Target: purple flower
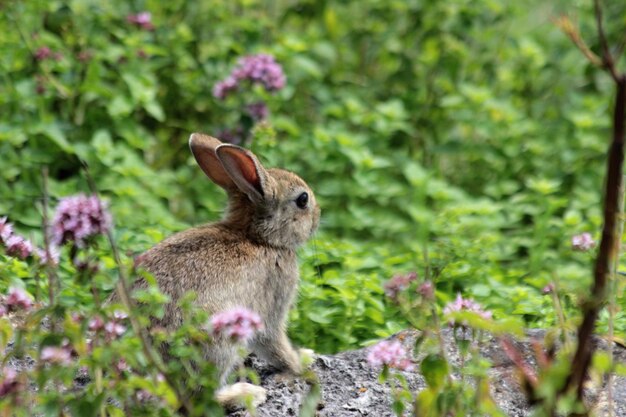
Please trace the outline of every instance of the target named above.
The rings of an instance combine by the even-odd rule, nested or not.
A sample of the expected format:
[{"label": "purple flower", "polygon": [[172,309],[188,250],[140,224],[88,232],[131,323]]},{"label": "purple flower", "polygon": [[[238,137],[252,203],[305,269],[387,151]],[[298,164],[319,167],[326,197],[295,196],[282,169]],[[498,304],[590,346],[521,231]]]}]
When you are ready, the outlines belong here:
[{"label": "purple flower", "polygon": [[126,327],[123,325],[114,321],[109,321],[104,325],[104,329],[106,334],[108,338],[113,339],[114,339],[120,336],[126,331]]},{"label": "purple flower", "polygon": [[[478,303],[471,299],[464,299],[459,292],[455,301],[447,304],[443,311],[445,315],[447,315],[456,312],[467,311],[476,313],[482,317],[489,320],[492,316],[492,312],[484,310],[482,306]],[[454,320],[450,320],[451,325],[455,324]]]},{"label": "purple flower", "polygon": [[138,26],[145,30],[152,30],[154,27],[151,20],[151,12],[140,12],[140,13],[128,15],[126,20],[130,23]]},{"label": "purple flower", "polygon": [[41,361],[46,363],[62,365],[67,365],[71,363],[71,350],[64,347],[47,346],[42,349],[40,357]]},{"label": "purple flower", "polygon": [[120,310],[116,310],[113,312],[113,316],[115,320],[120,321],[128,318],[128,314],[125,312]]},{"label": "purple flower", "polygon": [[88,325],[88,329],[92,331],[98,331],[104,328],[104,322],[101,317],[97,316],[90,320]]},{"label": "purple flower", "polygon": [[0,218],[0,240],[2,240],[2,242],[6,243],[7,239],[13,234],[13,228],[12,224],[7,221],[7,216]]},{"label": "purple flower", "polygon": [[99,200],[97,196],[87,196],[81,194],[74,196],[66,197],[61,200],[56,210],[52,224],[52,244],[59,246],[67,242],[73,242],[79,247],[84,247],[87,238],[101,234],[105,234],[111,227],[112,220],[105,204]]},{"label": "purple flower", "polygon": [[384,284],[384,291],[387,296],[396,301],[398,295],[401,291],[405,290],[409,287],[410,283],[417,279],[417,275],[414,271],[404,275],[396,275],[394,276]]},{"label": "purple flower", "polygon": [[[37,248],[35,252],[40,261],[40,264],[44,265],[48,264],[48,261],[55,265],[58,265],[60,260],[60,252],[58,247],[50,245],[47,253],[45,249]],[[48,259],[48,253],[49,253],[50,257]]]},{"label": "purple flower", "polygon": [[33,301],[30,295],[24,290],[20,288],[11,287],[4,301],[5,306],[8,311],[15,311],[22,310],[26,311],[30,310],[33,306]]},{"label": "purple flower", "polygon": [[147,390],[145,389],[140,389],[135,392],[135,395],[138,402],[143,403],[154,400],[155,396]]},{"label": "purple flower", "polygon": [[585,232],[578,235],[574,235],[571,240],[572,246],[574,250],[586,252],[595,247],[596,243],[593,239],[590,233]]},{"label": "purple flower", "polygon": [[114,364],[116,370],[121,373],[121,372],[128,371],[130,368],[124,358],[122,358],[118,360],[115,365]]},{"label": "purple flower", "polygon": [[41,47],[36,50],[35,55],[36,60],[41,61],[45,60],[51,57],[52,57],[52,52],[50,48],[46,46]]},{"label": "purple flower", "polygon": [[87,50],[83,50],[78,53],[77,58],[80,62],[85,63],[91,60],[93,55],[91,51]]},{"label": "purple flower", "polygon": [[22,388],[22,384],[18,377],[17,372],[13,369],[6,367],[2,371],[3,377],[0,383],[0,398],[19,392]]},{"label": "purple flower", "polygon": [[245,108],[246,113],[255,121],[261,121],[267,119],[269,115],[269,110],[267,106],[264,102],[258,102],[247,105]]},{"label": "purple flower", "polygon": [[217,83],[213,88],[213,94],[216,98],[220,99],[224,99],[229,93],[236,90],[238,86],[237,80],[231,76],[230,76],[223,80]]},{"label": "purple flower", "polygon": [[542,294],[547,295],[547,294],[551,294],[555,289],[555,284],[553,283],[548,283],[542,290]]},{"label": "purple flower", "polygon": [[418,293],[425,299],[430,300],[434,300],[435,296],[435,287],[432,281],[426,281],[422,283],[421,283],[417,289]]},{"label": "purple flower", "polygon": [[245,342],[251,338],[255,332],[261,330],[263,326],[260,316],[256,313],[243,307],[237,307],[230,310],[224,311],[213,315],[210,321],[212,334],[215,338],[224,337],[233,341],[240,342]]},{"label": "purple flower", "polygon": [[16,235],[12,235],[5,242],[7,250],[7,254],[24,259],[25,259],[31,255],[33,251],[33,247],[30,241],[20,236]]},{"label": "purple flower", "polygon": [[213,95],[219,99],[223,99],[231,92],[236,90],[242,82],[249,81],[254,84],[259,84],[263,86],[266,91],[272,92],[282,89],[286,84],[286,77],[281,66],[275,60],[273,56],[266,54],[257,54],[243,57],[238,61],[237,65],[230,75],[215,85],[213,91]]},{"label": "purple flower", "polygon": [[370,366],[375,367],[380,367],[384,365],[404,371],[410,371],[414,369],[414,365],[405,348],[399,341],[395,340],[391,341],[386,340],[378,343],[371,348],[367,356],[367,360]]},{"label": "purple flower", "polygon": [[224,142],[225,142],[237,145],[241,145],[244,141],[246,137],[244,130],[240,125],[236,127],[231,129],[224,129],[218,133],[218,137]]}]

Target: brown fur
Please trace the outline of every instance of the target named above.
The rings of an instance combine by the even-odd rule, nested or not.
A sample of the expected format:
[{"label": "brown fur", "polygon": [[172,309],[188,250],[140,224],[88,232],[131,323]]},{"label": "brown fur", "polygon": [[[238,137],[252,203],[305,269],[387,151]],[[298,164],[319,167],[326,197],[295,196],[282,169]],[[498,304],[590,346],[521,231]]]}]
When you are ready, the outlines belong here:
[{"label": "brown fur", "polygon": [[[293,349],[286,335],[286,317],[296,293],[299,276],[295,250],[309,238],[318,226],[320,211],[312,192],[303,180],[293,173],[280,169],[265,170],[251,152],[233,145],[224,145],[215,138],[196,133],[189,138],[192,152],[206,175],[228,192],[230,202],[223,221],[190,229],[171,236],[146,252],[140,259],[141,266],[153,274],[161,291],[169,295],[172,299],[160,324],[167,328],[175,328],[181,324],[182,317],[175,305],[180,296],[189,291],[197,293],[197,303],[210,314],[240,306],[246,307],[258,313],[263,318],[264,328],[253,340],[249,347],[277,368],[296,373],[302,372],[298,353]],[[207,359],[214,361],[220,369],[223,383],[238,357],[235,347],[224,341],[207,348]],[[296,206],[295,200],[303,191],[309,194],[309,204],[304,210]]]}]

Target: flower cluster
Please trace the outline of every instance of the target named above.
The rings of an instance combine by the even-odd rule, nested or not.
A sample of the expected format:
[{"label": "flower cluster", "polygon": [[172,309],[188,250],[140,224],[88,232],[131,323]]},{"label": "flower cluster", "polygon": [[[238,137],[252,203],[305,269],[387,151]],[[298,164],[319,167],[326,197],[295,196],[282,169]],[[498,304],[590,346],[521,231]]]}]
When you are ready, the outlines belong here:
[{"label": "flower cluster", "polygon": [[33,301],[31,297],[24,289],[11,287],[8,292],[6,296],[0,298],[0,318],[8,313],[20,311],[28,312],[33,306]]},{"label": "flower cluster", "polygon": [[410,371],[414,369],[414,365],[403,345],[399,341],[395,340],[391,341],[386,340],[380,342],[371,348],[368,354],[367,360],[371,367],[380,367],[384,365],[404,371]]},{"label": "flower cluster", "polygon": [[0,241],[5,245],[7,254],[23,259],[25,259],[32,255],[33,251],[33,244],[27,239],[14,233],[13,225],[7,221],[7,217],[2,217],[0,220]]},{"label": "flower cluster", "polygon": [[541,293],[545,295],[553,293],[555,289],[555,285],[554,283],[550,283],[545,286],[544,286]]},{"label": "flower cluster", "polygon": [[126,19],[128,23],[135,25],[145,30],[151,30],[155,28],[152,22],[151,17],[152,17],[150,12],[144,12],[146,11],[135,14],[128,15]]},{"label": "flower cluster", "polygon": [[236,308],[218,313],[212,316],[210,321],[211,327],[211,332],[214,338],[226,338],[236,342],[247,342],[255,333],[263,328],[262,320],[258,314],[252,311],[242,307],[236,307]]},{"label": "flower cluster", "polygon": [[[457,294],[457,298],[452,302],[448,303],[445,307],[443,311],[445,315],[457,312],[467,311],[476,313],[482,317],[489,320],[492,316],[492,312],[484,310],[484,308],[478,303],[471,299],[464,299],[461,294]],[[454,320],[450,320],[450,325],[455,324]]]},{"label": "flower cluster", "polygon": [[87,196],[80,194],[61,199],[53,219],[52,226],[52,243],[59,246],[67,242],[73,242],[79,247],[84,247],[87,239],[90,237],[106,233],[111,227],[112,220],[105,204],[96,196]]},{"label": "flower cluster", "polygon": [[243,57],[238,62],[236,67],[229,76],[215,85],[213,89],[213,95],[219,99],[224,99],[227,95],[236,90],[242,82],[247,81],[261,85],[269,92],[280,90],[286,85],[286,77],[281,66],[275,60],[273,56],[266,54],[257,54]]},{"label": "flower cluster", "polygon": [[574,235],[571,240],[572,246],[574,250],[586,252],[594,248],[596,244],[592,237],[590,233],[585,232],[578,235]]},{"label": "flower cluster", "polygon": [[42,46],[35,51],[34,56],[37,61],[43,61],[51,58],[57,61],[62,60],[63,56],[61,53],[57,52],[53,52],[50,48],[46,46]]},{"label": "flower cluster", "polygon": [[0,382],[0,398],[16,393],[21,391],[22,387],[22,383],[18,377],[17,373],[13,368],[5,367],[2,373],[3,378]]},{"label": "flower cluster", "polygon": [[247,105],[245,108],[246,113],[255,121],[261,121],[267,119],[269,115],[269,110],[267,106],[264,102],[258,102]]},{"label": "flower cluster", "polygon": [[105,336],[108,341],[116,339],[125,333],[126,327],[122,322],[128,317],[126,313],[116,310],[113,315],[112,319],[106,322],[99,316],[94,317],[90,320],[88,325],[88,329],[92,331],[97,332],[104,330]]},{"label": "flower cluster", "polygon": [[417,291],[424,299],[429,300],[434,300],[435,296],[435,286],[433,282],[428,280],[422,283],[418,286]]},{"label": "flower cluster", "polygon": [[59,263],[60,254],[58,248],[52,246],[48,248],[48,252],[42,248],[34,247],[32,243],[27,239],[14,233],[13,225],[7,221],[7,217],[2,217],[0,220],[0,242],[5,245],[7,254],[21,259],[25,259],[34,254],[39,259],[41,264],[45,264],[48,263],[48,253],[50,256],[50,261],[55,264]]},{"label": "flower cluster", "polygon": [[60,365],[69,365],[72,360],[73,350],[69,344],[66,344],[60,347],[56,346],[47,346],[42,349],[40,355],[40,360],[45,363]]},{"label": "flower cluster", "polygon": [[384,291],[387,296],[392,299],[396,300],[399,293],[407,289],[411,283],[417,279],[417,275],[415,272],[411,272],[403,275],[395,275],[388,281],[384,285]]}]

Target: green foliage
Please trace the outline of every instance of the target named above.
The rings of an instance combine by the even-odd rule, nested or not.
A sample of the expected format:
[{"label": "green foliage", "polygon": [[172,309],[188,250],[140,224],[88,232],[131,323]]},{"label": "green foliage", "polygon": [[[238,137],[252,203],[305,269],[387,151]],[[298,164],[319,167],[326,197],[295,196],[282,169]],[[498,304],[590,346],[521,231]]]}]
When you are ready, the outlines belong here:
[{"label": "green foliage", "polygon": [[[233,1],[108,2],[60,1],[8,1],[0,15],[0,155],[0,211],[41,246],[41,167],[49,166],[51,199],[89,190],[80,161],[85,161],[114,214],[117,242],[128,256],[139,253],[173,232],[218,218],[226,203],[223,193],[207,181],[187,150],[187,138],[193,130],[215,134],[244,125],[254,135],[250,145],[267,166],[281,166],[299,173],[313,188],[323,209],[321,231],[302,251],[302,280],[299,300],[291,314],[291,337],[298,343],[325,353],[355,347],[396,332],[416,320],[402,316],[399,306],[384,298],[382,284],[394,274],[414,271],[437,284],[435,314],[459,292],[474,297],[503,322],[545,327],[559,323],[552,296],[541,294],[545,285],[556,282],[567,329],[573,328],[590,281],[592,253],[574,253],[569,238],[585,230],[599,239],[601,187],[609,124],[610,82],[595,72],[550,19],[565,11],[579,15],[582,33],[593,33],[590,5],[483,0],[441,1]],[[273,94],[256,87],[222,101],[212,96],[213,85],[225,77],[241,56],[262,52],[274,55],[287,75],[287,87]],[[25,263],[3,256],[0,262],[1,289],[25,285],[40,299],[48,293],[44,276]],[[79,289],[72,266],[62,262],[60,303],[63,313],[93,309],[93,294]],[[94,285],[108,295],[116,282],[115,263],[107,250],[96,253],[103,265]],[[243,105],[254,100],[266,102],[272,114],[266,122],[254,124],[244,117]],[[146,10],[152,12],[152,31],[128,22],[126,16]],[[624,14],[623,6],[611,5],[606,27],[615,30]],[[624,310],[623,283],[616,283],[617,306]],[[615,320],[615,333],[625,338],[624,320]],[[51,50],[48,59],[37,58],[42,47]],[[608,314],[601,315],[600,330],[607,329]]]}]

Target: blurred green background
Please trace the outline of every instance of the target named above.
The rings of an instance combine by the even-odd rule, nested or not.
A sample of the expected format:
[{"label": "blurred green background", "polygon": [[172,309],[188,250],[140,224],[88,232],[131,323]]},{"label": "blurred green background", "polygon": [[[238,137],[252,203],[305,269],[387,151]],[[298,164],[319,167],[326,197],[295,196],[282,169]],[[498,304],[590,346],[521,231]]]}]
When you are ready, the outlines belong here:
[{"label": "blurred green background", "polygon": [[[313,187],[323,209],[323,223],[317,236],[302,251],[302,281],[299,301],[292,312],[291,333],[295,342],[326,352],[351,348],[396,331],[406,326],[394,305],[384,299],[382,283],[394,274],[412,271],[436,282],[440,306],[460,293],[477,299],[499,318],[514,318],[530,326],[552,326],[556,320],[551,296],[542,294],[542,287],[557,279],[568,318],[576,319],[576,307],[590,282],[593,253],[572,252],[571,236],[586,231],[599,238],[604,161],[609,137],[612,84],[607,76],[590,65],[553,21],[564,13],[569,14],[593,50],[597,47],[590,2],[489,0],[233,1],[10,1],[0,4],[0,213],[41,243],[41,168],[48,165],[52,199],[89,190],[80,161],[87,161],[97,185],[114,213],[117,240],[128,256],[139,253],[175,231],[220,218],[225,202],[225,194],[209,182],[193,160],[186,144],[190,133],[251,132],[248,144],[266,165],[293,169]],[[243,88],[223,101],[213,96],[213,87],[230,73],[240,57],[259,53],[272,54],[288,76],[286,87],[272,94],[258,87]],[[605,14],[610,41],[619,44],[626,18],[626,4],[607,2]],[[271,111],[267,120],[258,124],[245,115],[245,104],[264,101]],[[136,24],[130,17],[149,11],[149,25]],[[617,312],[617,332],[626,333],[624,312]]]}]

